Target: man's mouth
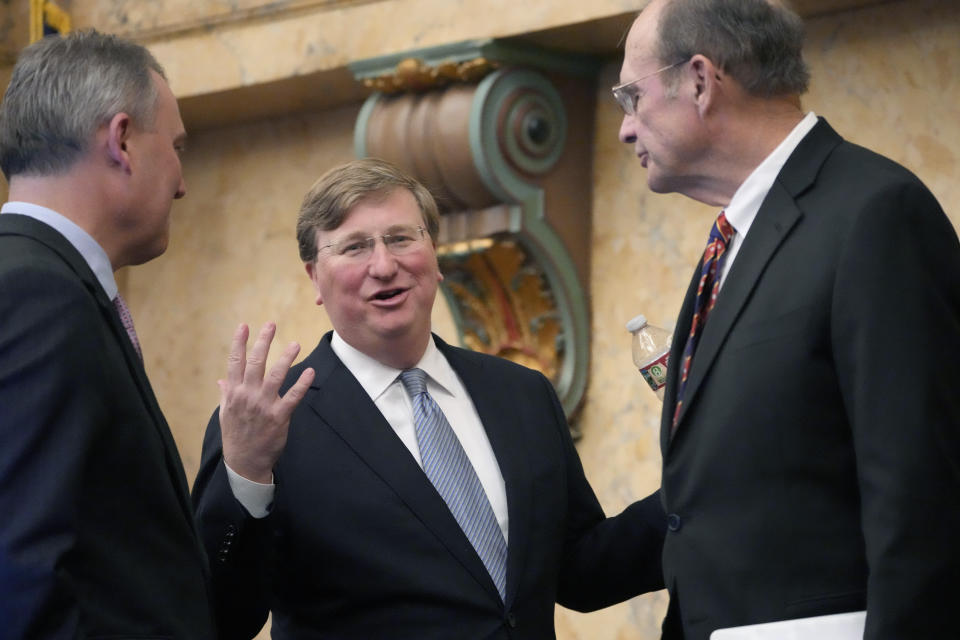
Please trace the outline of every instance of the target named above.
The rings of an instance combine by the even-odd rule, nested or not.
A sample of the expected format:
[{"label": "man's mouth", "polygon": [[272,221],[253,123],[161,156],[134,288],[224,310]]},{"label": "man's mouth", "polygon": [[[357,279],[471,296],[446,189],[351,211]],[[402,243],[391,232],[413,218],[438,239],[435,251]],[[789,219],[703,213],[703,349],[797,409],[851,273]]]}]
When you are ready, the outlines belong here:
[{"label": "man's mouth", "polygon": [[403,293],[405,290],[401,288],[396,288],[382,291],[377,293],[373,296],[373,299],[378,300],[388,300],[393,298]]}]

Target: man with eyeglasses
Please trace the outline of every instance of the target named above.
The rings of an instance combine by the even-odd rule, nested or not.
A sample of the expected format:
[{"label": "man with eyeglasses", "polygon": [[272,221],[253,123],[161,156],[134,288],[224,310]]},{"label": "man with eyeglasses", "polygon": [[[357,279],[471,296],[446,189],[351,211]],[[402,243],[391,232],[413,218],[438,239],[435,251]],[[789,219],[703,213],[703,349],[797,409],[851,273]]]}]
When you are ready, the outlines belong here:
[{"label": "man with eyeglasses", "polygon": [[781,3],[762,0],[653,0],[635,21],[627,37],[620,81],[612,93],[624,111],[619,140],[634,146],[652,192],[677,192],[717,208],[719,214],[677,320],[662,417],[663,495],[669,522],[662,562],[671,599],[663,638],[820,638],[839,625],[852,639],[960,638],[956,608],[960,571],[960,251],[955,231],[931,192],[905,168],[842,139],[824,120],[802,110],[800,100],[809,80],[802,53],[803,22]]},{"label": "man with eyeglasses", "polygon": [[[441,275],[434,244],[439,225],[437,207],[428,190],[384,161],[368,159],[349,163],[324,174],[305,196],[297,225],[300,258],[335,329],[282,382],[282,369],[263,380],[263,365],[274,327],[266,327],[245,359],[246,327],[235,336],[221,403],[208,428],[194,494],[197,516],[210,558],[223,638],[253,638],[272,610],[274,639],[326,638],[446,640],[554,637],[554,602],[579,610],[596,609],[663,586],[659,556],[666,524],[657,493],[607,519],[586,480],[551,382],[539,373],[501,359],[449,346],[430,332],[431,312]],[[304,379],[311,383],[288,426],[272,417],[281,393]]]}]

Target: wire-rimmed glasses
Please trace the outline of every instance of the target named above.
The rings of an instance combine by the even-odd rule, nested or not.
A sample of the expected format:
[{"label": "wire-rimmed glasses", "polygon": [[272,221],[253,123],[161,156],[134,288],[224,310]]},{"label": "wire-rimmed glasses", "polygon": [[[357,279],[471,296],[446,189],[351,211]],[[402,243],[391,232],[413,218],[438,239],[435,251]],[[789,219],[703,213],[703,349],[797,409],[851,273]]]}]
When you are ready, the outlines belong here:
[{"label": "wire-rimmed glasses", "polygon": [[390,232],[378,235],[366,236],[359,234],[353,234],[318,248],[318,254],[323,253],[328,255],[359,262],[365,261],[373,255],[376,242],[379,238],[386,248],[392,255],[398,256],[411,253],[421,247],[426,235],[426,229],[419,225],[415,226],[401,225],[390,228]]},{"label": "wire-rimmed glasses", "polygon": [[635,114],[636,110],[637,100],[639,95],[635,89],[637,83],[680,65],[686,61],[684,60],[663,67],[641,77],[633,80],[616,85],[611,90],[614,98],[626,115],[631,116]]}]

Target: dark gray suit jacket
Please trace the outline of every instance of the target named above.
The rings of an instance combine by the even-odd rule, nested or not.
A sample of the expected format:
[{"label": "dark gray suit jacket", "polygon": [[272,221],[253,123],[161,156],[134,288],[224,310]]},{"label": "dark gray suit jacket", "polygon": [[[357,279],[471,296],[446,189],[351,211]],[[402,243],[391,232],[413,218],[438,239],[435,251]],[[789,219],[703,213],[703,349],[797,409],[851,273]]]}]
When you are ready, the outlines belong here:
[{"label": "dark gray suit jacket", "polygon": [[287,446],[275,468],[276,495],[271,514],[261,521],[253,520],[232,496],[221,455],[220,430],[216,412],[208,428],[194,494],[197,516],[212,564],[218,611],[224,638],[252,638],[272,608],[274,639],[336,638],[441,640],[483,638],[554,638],[554,602],[580,610],[595,609],[662,586],[660,552],[665,524],[657,493],[607,520],[585,477],[552,385],[540,374],[502,359],[451,347],[437,339],[437,344],[468,390],[485,428],[505,481],[509,516],[509,533],[506,604],[502,603],[493,582],[440,496],[361,386],[331,350],[329,333],[306,359],[290,371],[287,386],[308,366],[316,370],[315,380],[293,415]]},{"label": "dark gray suit jacket", "polygon": [[207,640],[214,635],[205,555],[195,530],[185,476],[178,452],[143,369],[112,304],[81,255],[55,229],[24,215],[2,214],[0,222],[0,515],[0,638],[158,638]]},{"label": "dark gray suit jacket", "polygon": [[[793,152],[766,198],[725,281],[694,356],[676,435],[669,438],[680,367],[673,367],[666,391],[662,428],[663,474],[662,492],[670,526],[665,543],[664,570],[673,601],[665,626],[667,638],[705,640],[715,628],[867,609],[866,639],[960,637],[960,620],[955,609],[960,586],[960,251],[955,231],[930,192],[902,166],[843,140],[822,119]],[[681,354],[691,321],[696,280],[689,289],[678,320],[672,354]]]}]

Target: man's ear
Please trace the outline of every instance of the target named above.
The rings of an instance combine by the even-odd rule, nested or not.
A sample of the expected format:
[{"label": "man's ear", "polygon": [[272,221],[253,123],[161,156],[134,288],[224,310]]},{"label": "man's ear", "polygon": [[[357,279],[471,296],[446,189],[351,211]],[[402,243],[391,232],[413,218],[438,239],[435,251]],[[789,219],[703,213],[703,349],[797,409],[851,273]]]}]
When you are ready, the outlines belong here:
[{"label": "man's ear", "polygon": [[323,303],[322,295],[316,278],[317,272],[316,273],[317,268],[316,261],[304,263],[305,269],[308,276],[311,280],[317,293],[316,303],[320,307]]},{"label": "man's ear", "polygon": [[106,148],[110,164],[119,167],[125,174],[131,174],[131,169],[128,145],[132,127],[130,116],[122,112],[113,116],[107,126],[107,133]]},{"label": "man's ear", "polygon": [[434,251],[434,258],[436,262],[437,270],[436,268],[438,278],[437,281],[438,283],[443,282],[444,278],[443,274],[440,270],[439,261],[439,257],[437,254],[437,246],[435,241],[431,241],[432,246]]},{"label": "man's ear", "polygon": [[690,63],[691,72],[694,76],[694,97],[699,115],[703,117],[713,107],[725,80],[724,74],[718,69],[710,59],[700,53],[691,58]]}]

